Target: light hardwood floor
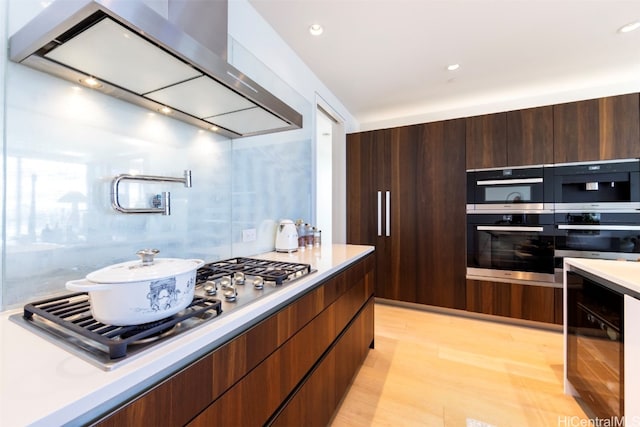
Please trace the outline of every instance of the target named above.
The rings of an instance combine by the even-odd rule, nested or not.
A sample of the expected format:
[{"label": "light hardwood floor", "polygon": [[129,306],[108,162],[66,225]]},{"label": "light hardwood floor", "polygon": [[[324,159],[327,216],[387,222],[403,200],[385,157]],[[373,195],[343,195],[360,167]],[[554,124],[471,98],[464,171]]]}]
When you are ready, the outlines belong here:
[{"label": "light hardwood floor", "polygon": [[331,427],[355,426],[452,426],[542,427],[580,425],[571,423],[587,420],[587,416],[574,399],[563,394],[563,338],[561,333],[527,327],[429,312],[377,303],[375,310],[375,349],[370,351],[332,422]]}]

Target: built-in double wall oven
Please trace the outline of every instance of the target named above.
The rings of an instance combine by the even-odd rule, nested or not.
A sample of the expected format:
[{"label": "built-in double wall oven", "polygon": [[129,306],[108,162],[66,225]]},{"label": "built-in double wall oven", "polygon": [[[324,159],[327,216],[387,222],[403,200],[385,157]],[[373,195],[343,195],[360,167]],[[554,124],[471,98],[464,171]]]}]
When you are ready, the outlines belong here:
[{"label": "built-in double wall oven", "polygon": [[562,258],[568,257],[638,260],[640,256],[640,159],[627,159],[617,161],[554,165],[553,170],[554,194],[554,220],[556,228],[555,247],[557,269],[562,269]]},{"label": "built-in double wall oven", "polygon": [[552,191],[542,166],[471,170],[467,172],[467,278],[485,279],[485,278],[550,282],[554,282],[554,229],[552,205]]},{"label": "built-in double wall oven", "polygon": [[560,283],[562,279],[562,263],[564,257],[571,257],[636,260],[640,258],[640,159],[624,159],[613,161],[577,163],[526,167],[467,170],[467,277],[474,279],[502,279]]}]

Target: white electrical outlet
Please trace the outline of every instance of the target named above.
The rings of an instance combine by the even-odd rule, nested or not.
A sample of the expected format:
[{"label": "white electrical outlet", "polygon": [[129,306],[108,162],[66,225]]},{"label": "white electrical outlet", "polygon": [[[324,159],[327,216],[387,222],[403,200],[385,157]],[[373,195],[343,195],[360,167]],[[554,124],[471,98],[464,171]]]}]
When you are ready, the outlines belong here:
[{"label": "white electrical outlet", "polygon": [[246,229],[242,230],[242,241],[245,242],[252,242],[256,240],[256,231],[255,227],[250,229]]}]

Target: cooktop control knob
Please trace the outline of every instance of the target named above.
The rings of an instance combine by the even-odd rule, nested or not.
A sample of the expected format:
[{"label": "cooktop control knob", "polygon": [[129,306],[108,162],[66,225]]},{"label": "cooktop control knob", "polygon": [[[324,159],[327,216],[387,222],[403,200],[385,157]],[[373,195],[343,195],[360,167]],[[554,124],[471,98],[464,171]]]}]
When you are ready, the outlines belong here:
[{"label": "cooktop control knob", "polygon": [[217,286],[216,282],[212,281],[207,281],[203,287],[203,289],[208,296],[215,296],[217,293]]},{"label": "cooktop control knob", "polygon": [[235,287],[231,286],[230,285],[224,293],[225,300],[229,302],[233,302],[236,301],[237,297],[237,292]]},{"label": "cooktop control knob", "polygon": [[233,279],[234,285],[244,285],[245,283],[245,277],[244,273],[240,272],[235,272],[234,275]]}]

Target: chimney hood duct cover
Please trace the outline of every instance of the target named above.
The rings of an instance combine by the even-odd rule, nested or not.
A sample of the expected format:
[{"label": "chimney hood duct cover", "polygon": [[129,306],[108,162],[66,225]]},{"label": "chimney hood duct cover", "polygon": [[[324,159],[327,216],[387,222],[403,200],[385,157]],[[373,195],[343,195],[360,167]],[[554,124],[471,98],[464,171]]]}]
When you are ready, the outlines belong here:
[{"label": "chimney hood duct cover", "polygon": [[97,79],[99,83],[94,89],[155,111],[169,106],[171,116],[204,129],[210,129],[232,138],[296,129],[303,127],[301,115],[170,22],[140,2],[128,0],[86,0],[64,1],[57,0],[12,36],[9,41],[10,59],[76,83],[82,83],[89,77]]}]

